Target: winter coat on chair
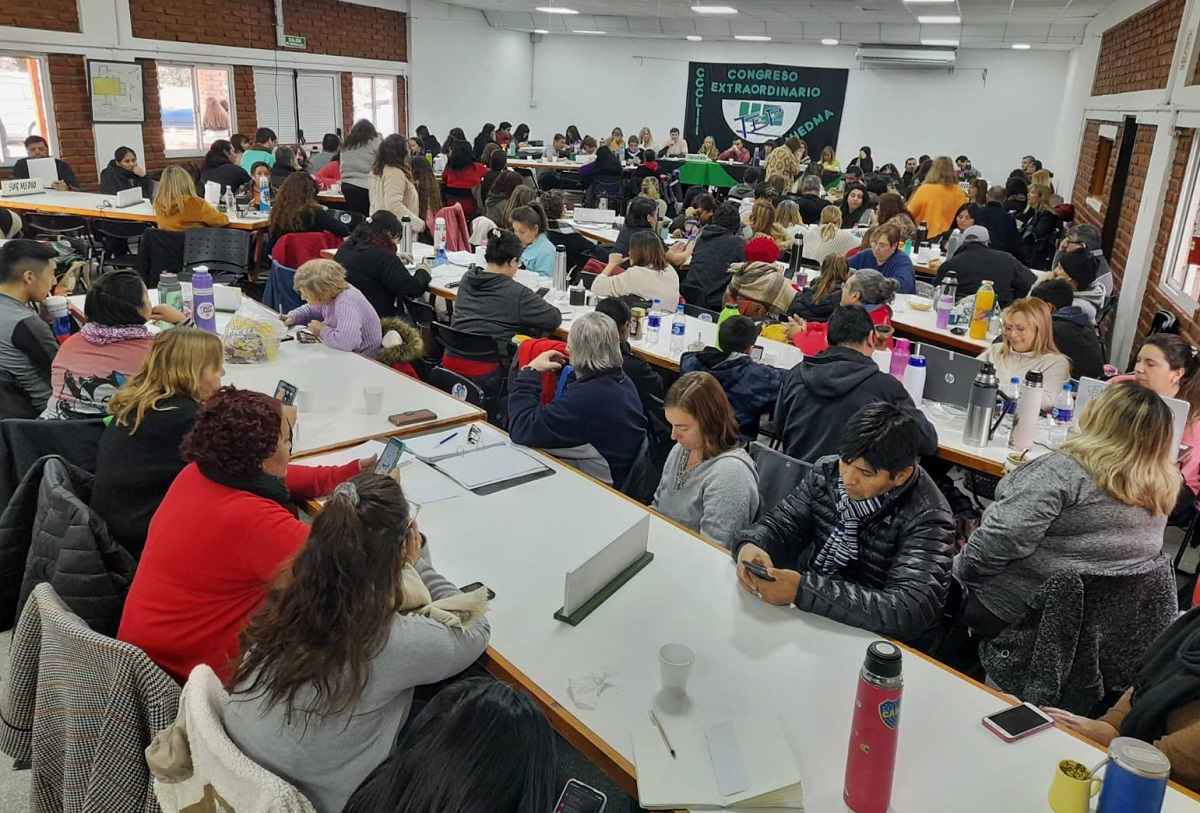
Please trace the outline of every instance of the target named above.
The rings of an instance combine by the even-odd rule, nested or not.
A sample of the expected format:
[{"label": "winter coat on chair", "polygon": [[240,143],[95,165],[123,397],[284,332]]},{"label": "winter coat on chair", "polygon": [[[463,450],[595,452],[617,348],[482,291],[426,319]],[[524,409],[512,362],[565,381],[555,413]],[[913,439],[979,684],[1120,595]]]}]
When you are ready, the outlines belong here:
[{"label": "winter coat on chair", "polygon": [[[48,581],[65,603],[99,633],[115,636],[125,598],[137,565],[132,556],[111,539],[105,522],[88,507],[93,476],[57,456],[46,456],[30,469],[0,518],[0,577],[4,577],[0,594],[0,626],[8,630],[36,585]],[[18,595],[16,573],[23,573]]]},{"label": "winter coat on chair", "polygon": [[418,378],[417,372],[412,363],[424,357],[425,345],[420,330],[406,320],[396,317],[381,318],[381,326],[383,333],[382,346],[375,360],[413,378]]}]

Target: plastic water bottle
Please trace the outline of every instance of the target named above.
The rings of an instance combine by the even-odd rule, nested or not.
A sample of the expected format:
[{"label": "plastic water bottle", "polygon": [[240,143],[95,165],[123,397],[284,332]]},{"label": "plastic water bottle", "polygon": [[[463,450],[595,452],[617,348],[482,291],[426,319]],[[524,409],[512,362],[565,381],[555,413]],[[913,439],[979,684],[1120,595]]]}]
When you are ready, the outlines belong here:
[{"label": "plastic water bottle", "polygon": [[661,301],[658,299],[654,299],[651,309],[647,316],[647,322],[645,332],[645,342],[648,344],[657,344],[661,325]]},{"label": "plastic water bottle", "polygon": [[[165,272],[160,275],[158,286],[158,298],[160,304],[171,306],[182,312],[183,308],[183,291],[177,273]],[[165,330],[172,325],[164,322],[160,324]]]},{"label": "plastic water bottle", "polygon": [[1051,445],[1056,447],[1066,440],[1072,422],[1074,407],[1074,399],[1071,383],[1066,383],[1054,404],[1051,413],[1054,426],[1050,434]]},{"label": "plastic water bottle", "polygon": [[926,360],[924,356],[918,355],[911,355],[905,369],[902,384],[918,408],[922,403],[926,377]]},{"label": "plastic water bottle", "polygon": [[686,343],[686,317],[684,304],[680,303],[672,320],[671,327],[671,336],[670,349],[672,353],[683,353]]},{"label": "plastic water bottle", "polygon": [[597,204],[597,209],[602,210],[608,210],[608,199],[606,194],[601,194],[598,199]]},{"label": "plastic water bottle", "polygon": [[206,266],[197,266],[193,272],[192,280],[194,320],[198,327],[211,333],[217,333],[216,312],[212,277]]},{"label": "plastic water bottle", "polygon": [[225,194],[225,207],[227,215],[234,216],[237,214],[237,206],[236,199],[232,187],[227,187]]},{"label": "plastic water bottle", "polygon": [[894,347],[892,353],[889,372],[895,378],[903,382],[905,370],[908,366],[911,355],[910,340],[901,338],[895,340]]},{"label": "plastic water bottle", "polygon": [[269,211],[270,205],[270,186],[269,177],[265,176],[260,176],[258,184],[259,198],[259,208],[260,212],[265,212]]},{"label": "plastic water bottle", "polygon": [[434,238],[434,245],[436,249],[443,250],[446,245],[446,240],[447,228],[445,220],[442,216],[435,219]]}]

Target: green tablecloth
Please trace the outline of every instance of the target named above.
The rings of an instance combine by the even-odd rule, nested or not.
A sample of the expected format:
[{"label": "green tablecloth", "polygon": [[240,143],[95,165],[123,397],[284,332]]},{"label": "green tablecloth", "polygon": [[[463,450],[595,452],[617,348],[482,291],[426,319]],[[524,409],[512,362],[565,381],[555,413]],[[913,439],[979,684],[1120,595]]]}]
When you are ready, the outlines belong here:
[{"label": "green tablecloth", "polygon": [[686,162],[679,169],[680,183],[684,185],[699,185],[723,188],[732,188],[738,184],[725,169],[722,165],[714,162]]}]

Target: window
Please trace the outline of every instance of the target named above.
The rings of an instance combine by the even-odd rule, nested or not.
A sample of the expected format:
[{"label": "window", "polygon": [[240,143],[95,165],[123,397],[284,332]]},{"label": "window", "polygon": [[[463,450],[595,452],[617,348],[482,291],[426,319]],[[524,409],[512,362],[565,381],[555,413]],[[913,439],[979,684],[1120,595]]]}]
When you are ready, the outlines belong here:
[{"label": "window", "polygon": [[231,98],[232,83],[231,72],[229,68],[158,63],[157,74],[166,156],[197,155],[205,152],[213,140],[230,138],[234,127],[234,116]]},{"label": "window", "polygon": [[49,107],[46,91],[48,87],[43,60],[33,57],[0,55],[0,165],[8,166],[26,155],[23,141],[30,135],[39,134],[47,138],[53,147],[54,141],[53,134],[47,120],[46,112]]},{"label": "window", "polygon": [[355,121],[365,118],[372,122],[381,135],[386,136],[397,132],[397,120],[395,100],[396,96],[396,83],[394,77],[369,76],[354,75],[353,80],[353,104]]},{"label": "window", "polygon": [[1184,177],[1177,210],[1163,268],[1162,282],[1166,292],[1182,306],[1189,305],[1193,310],[1200,301],[1200,199],[1199,169],[1197,164],[1200,153],[1200,139],[1196,139],[1189,160],[1189,170]]}]

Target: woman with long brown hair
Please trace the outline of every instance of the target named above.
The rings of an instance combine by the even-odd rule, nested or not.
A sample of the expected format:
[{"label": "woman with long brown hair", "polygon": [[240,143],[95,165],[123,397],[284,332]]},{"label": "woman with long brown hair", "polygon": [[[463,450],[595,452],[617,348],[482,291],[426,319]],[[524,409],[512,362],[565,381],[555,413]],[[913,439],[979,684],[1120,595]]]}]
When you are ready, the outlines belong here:
[{"label": "woman with long brown hair", "polygon": [[267,229],[272,238],[278,238],[286,234],[301,232],[329,232],[343,239],[349,235],[350,229],[318,202],[317,186],[311,175],[304,171],[298,171],[291,174],[282,185],[276,195],[269,212]]},{"label": "woman with long brown hair", "polygon": [[896,226],[900,233],[900,241],[908,241],[916,231],[917,226],[912,216],[905,205],[903,197],[896,192],[887,192],[880,195],[875,214],[877,225],[890,224]]},{"label": "woman with long brown hair", "polygon": [[361,781],[388,756],[412,709],[414,688],[456,676],[484,652],[489,636],[484,591],[465,595],[434,570],[416,521],[419,511],[405,497],[398,481],[367,472],[340,484],[314,520],[307,541],[277,575],[264,602],[240,635],[239,656],[223,721],[231,739],[252,760],[297,786],[319,811],[340,811]]},{"label": "woman with long brown hair", "polygon": [[413,233],[424,232],[426,225],[420,209],[419,195],[413,177],[406,139],[402,136],[393,134],[383,140],[374,159],[369,180],[369,203],[371,212],[386,210],[392,212],[398,219],[409,218]]},{"label": "woman with long brown hair", "polygon": [[440,186],[430,163],[422,157],[410,161],[413,182],[416,187],[418,196],[418,214],[427,221],[436,217],[443,205]]},{"label": "woman with long brown hair", "polygon": [[825,257],[821,264],[821,272],[818,278],[799,292],[789,312],[790,316],[797,316],[811,322],[827,322],[841,302],[842,287],[850,277],[849,265],[844,255],[830,254]]}]

